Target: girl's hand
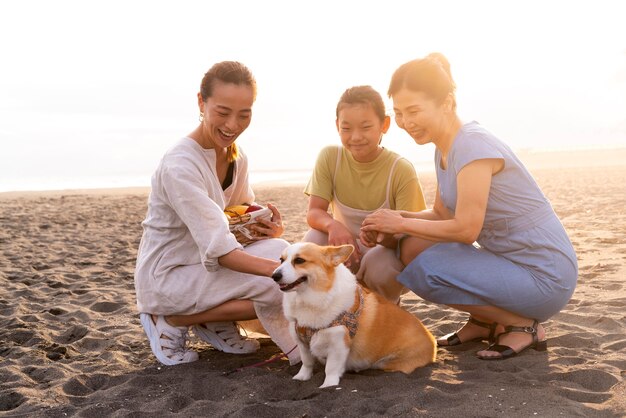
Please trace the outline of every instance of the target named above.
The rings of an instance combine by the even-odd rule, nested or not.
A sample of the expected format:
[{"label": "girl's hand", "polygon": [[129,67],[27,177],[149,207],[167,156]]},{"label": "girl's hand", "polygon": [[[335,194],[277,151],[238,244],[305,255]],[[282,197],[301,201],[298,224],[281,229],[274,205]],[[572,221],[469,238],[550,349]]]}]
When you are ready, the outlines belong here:
[{"label": "girl's hand", "polygon": [[361,230],[359,235],[359,239],[363,245],[370,248],[376,246],[377,244],[377,239],[378,233],[375,231],[365,231]]},{"label": "girl's hand", "polygon": [[391,249],[395,249],[397,245],[399,236],[376,231],[361,231],[359,237],[362,244],[367,247],[373,247],[377,245],[381,245]]},{"label": "girl's hand", "polygon": [[268,202],[267,206],[272,212],[271,219],[257,218],[257,224],[250,226],[250,230],[251,229],[259,235],[254,239],[261,240],[271,238],[276,238],[280,237],[284,233],[284,229],[281,216],[278,210],[275,206]]},{"label": "girl's hand", "polygon": [[328,244],[330,245],[337,246],[349,244],[353,246],[354,250],[351,256],[344,264],[350,269],[355,268],[360,264],[361,258],[361,253],[358,245],[355,239],[349,230],[341,223],[337,221],[333,221],[328,228]]}]

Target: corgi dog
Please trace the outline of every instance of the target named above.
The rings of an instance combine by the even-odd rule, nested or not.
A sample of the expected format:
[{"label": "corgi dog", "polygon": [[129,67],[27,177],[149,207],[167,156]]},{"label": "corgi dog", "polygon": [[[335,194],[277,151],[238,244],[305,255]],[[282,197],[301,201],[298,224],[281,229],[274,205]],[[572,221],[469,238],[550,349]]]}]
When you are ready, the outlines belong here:
[{"label": "corgi dog", "polygon": [[284,312],[290,323],[290,331],[300,350],[302,367],[292,379],[305,381],[311,378],[316,359],[325,364],[325,379],[320,388],[338,385],[345,370],[357,371],[372,368],[388,371],[399,371],[408,374],[417,368],[434,362],[436,358],[436,344],[433,336],[416,317],[385,298],[359,285],[353,273],[343,264],[355,249],[352,245],[332,246],[321,246],[311,243],[297,243],[286,248],[281,257],[281,264],[273,273],[272,277],[284,293],[283,300]]}]

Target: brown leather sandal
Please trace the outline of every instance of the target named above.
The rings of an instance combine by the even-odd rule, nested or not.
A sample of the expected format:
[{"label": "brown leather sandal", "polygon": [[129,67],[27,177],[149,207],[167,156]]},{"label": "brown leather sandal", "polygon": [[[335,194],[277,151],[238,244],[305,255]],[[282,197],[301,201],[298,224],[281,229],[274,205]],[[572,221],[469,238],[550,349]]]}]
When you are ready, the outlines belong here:
[{"label": "brown leather sandal", "polygon": [[487,338],[483,337],[478,337],[473,339],[469,341],[461,341],[456,331],[441,338],[447,341],[447,345],[442,345],[436,344],[440,347],[445,347],[454,346],[462,344],[466,342],[473,342],[482,341],[486,339],[492,345],[495,341],[495,332],[498,324],[495,322],[490,324],[485,322],[480,321],[470,316],[468,322],[490,330],[490,332]]},{"label": "brown leather sandal", "polygon": [[[496,338],[496,343],[491,344],[485,351],[494,351],[500,353],[500,356],[482,356],[477,353],[477,358],[484,360],[501,360],[516,356],[518,354],[529,348],[533,348],[537,351],[547,351],[547,340],[545,339],[539,342],[537,335],[538,326],[539,324],[537,320],[534,320],[532,326],[521,327],[515,326],[506,326],[505,331],[499,334]],[[531,334],[533,339],[529,345],[523,348],[518,352],[514,351],[511,347],[505,345],[501,345],[497,343],[502,335],[508,334],[514,332],[519,332]]]}]

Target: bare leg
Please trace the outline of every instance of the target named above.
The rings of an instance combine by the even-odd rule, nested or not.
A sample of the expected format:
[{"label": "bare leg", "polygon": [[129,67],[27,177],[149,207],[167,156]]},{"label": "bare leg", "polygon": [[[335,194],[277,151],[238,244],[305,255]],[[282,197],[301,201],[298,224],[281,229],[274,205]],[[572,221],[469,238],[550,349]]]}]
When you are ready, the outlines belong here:
[{"label": "bare leg", "polygon": [[[479,321],[490,323],[497,322],[498,326],[496,330],[496,336],[504,331],[504,326],[532,326],[534,319],[521,316],[497,307],[490,306],[470,305],[448,305],[451,307],[466,312]],[[531,335],[524,333],[519,333],[516,332],[504,335],[499,339],[498,344],[507,345],[517,352],[529,345],[532,341]],[[467,341],[481,336],[485,336],[489,331],[471,323],[465,325],[462,329],[457,332],[461,341]],[[539,324],[537,332],[538,341],[545,340],[545,329]],[[483,356],[488,356],[492,355],[496,357],[501,356],[497,352],[486,350],[482,350],[477,353]]]},{"label": "bare leg", "polygon": [[394,303],[397,303],[402,293],[406,292],[406,288],[395,279],[402,272],[404,265],[396,258],[395,251],[385,247],[378,245],[366,253],[362,259],[359,271],[356,273],[357,279],[361,281],[365,286],[381,295]]},{"label": "bare leg", "polygon": [[166,317],[167,322],[174,326],[188,326],[210,322],[235,321],[256,319],[257,317],[252,301],[248,300],[230,300],[218,306],[200,313],[189,315],[172,315]]},{"label": "bare leg", "polygon": [[436,243],[436,242],[414,237],[409,236],[402,239],[400,245],[400,259],[404,266],[408,265],[411,261],[425,250]]}]

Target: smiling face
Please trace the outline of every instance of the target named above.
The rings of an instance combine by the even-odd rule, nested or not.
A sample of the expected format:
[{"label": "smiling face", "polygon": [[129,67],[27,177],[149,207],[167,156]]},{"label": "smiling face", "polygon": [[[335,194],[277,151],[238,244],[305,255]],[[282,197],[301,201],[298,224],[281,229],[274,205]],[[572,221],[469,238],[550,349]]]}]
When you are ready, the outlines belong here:
[{"label": "smiling face", "polygon": [[380,143],[383,134],[387,132],[390,123],[390,119],[387,115],[382,121],[370,104],[364,103],[356,103],[354,104],[341,104],[336,122],[337,129],[341,139],[342,144],[352,155],[355,160],[363,163],[372,161],[379,155],[382,150]]},{"label": "smiling face", "polygon": [[335,277],[335,268],[349,257],[355,247],[348,245],[335,247],[331,246],[321,246],[311,243],[298,243],[286,248],[281,256],[281,264],[274,272],[272,277],[279,285],[283,292],[311,290],[322,292],[327,292],[332,288]]},{"label": "smiling face", "polygon": [[444,127],[449,119],[451,112],[452,99],[446,99],[443,103],[439,104],[433,99],[423,92],[410,90],[406,88],[402,88],[392,95],[393,104],[395,116],[395,120],[398,126],[409,134],[417,144],[422,145],[431,142],[435,139],[439,138],[442,133]]},{"label": "smiling face", "polygon": [[204,101],[198,93],[198,105],[203,117],[201,124],[203,141],[201,145],[205,148],[225,148],[234,143],[237,138],[250,125],[252,114],[252,106],[254,102],[254,91],[252,87],[244,84],[241,85],[214,80],[212,95]]}]

